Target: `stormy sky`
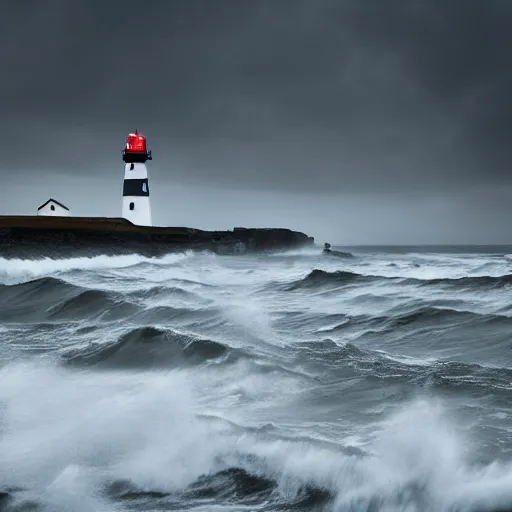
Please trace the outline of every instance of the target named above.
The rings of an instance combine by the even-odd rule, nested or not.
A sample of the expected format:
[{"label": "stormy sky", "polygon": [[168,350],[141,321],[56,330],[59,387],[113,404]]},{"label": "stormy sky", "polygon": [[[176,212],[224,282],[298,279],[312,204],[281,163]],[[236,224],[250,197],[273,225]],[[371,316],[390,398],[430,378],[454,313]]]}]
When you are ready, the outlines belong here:
[{"label": "stormy sky", "polygon": [[0,133],[2,185],[0,192],[0,214],[31,214],[50,196],[64,202],[74,214],[119,216],[123,169],[120,153],[127,133],[136,128],[147,136],[155,158],[149,167],[154,220],[158,225],[185,225],[206,228],[231,228],[235,225],[292,227],[332,243],[512,243],[512,100],[512,1],[506,0],[130,0],[3,0],[0,21]]}]

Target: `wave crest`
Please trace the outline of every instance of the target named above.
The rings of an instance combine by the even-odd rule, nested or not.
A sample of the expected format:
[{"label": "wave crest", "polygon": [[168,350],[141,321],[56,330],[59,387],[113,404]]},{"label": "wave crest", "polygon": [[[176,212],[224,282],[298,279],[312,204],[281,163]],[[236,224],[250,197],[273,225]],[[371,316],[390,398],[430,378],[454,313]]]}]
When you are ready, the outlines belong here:
[{"label": "wave crest", "polygon": [[207,339],[201,339],[169,330],[164,330],[151,327],[139,327],[131,330],[123,335],[117,340],[111,343],[93,344],[84,349],[77,349],[70,351],[63,356],[65,363],[70,365],[93,366],[108,368],[125,368],[142,369],[159,367],[164,368],[186,364],[198,365],[213,360],[217,360],[228,354],[231,350],[224,344]]}]

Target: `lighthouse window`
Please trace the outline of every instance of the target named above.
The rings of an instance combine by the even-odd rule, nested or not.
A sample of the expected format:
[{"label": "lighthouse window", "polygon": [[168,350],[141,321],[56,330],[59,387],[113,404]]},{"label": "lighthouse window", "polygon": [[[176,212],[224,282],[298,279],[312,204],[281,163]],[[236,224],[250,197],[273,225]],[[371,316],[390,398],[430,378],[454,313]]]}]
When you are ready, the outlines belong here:
[{"label": "lighthouse window", "polygon": [[134,168],[134,163],[131,163],[130,168],[130,170],[133,170]]},{"label": "lighthouse window", "polygon": [[134,202],[130,202],[129,207],[130,210],[134,210]]},{"label": "lighthouse window", "polygon": [[146,178],[144,179],[125,179],[123,189],[123,196],[133,196],[137,197],[144,196],[149,197],[149,188],[148,179]]}]

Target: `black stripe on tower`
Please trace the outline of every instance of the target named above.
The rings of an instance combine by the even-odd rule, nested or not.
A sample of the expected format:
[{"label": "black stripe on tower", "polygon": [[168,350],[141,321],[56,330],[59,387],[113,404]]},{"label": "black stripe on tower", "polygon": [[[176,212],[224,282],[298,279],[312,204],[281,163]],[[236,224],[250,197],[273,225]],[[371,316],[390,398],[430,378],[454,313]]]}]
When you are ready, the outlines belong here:
[{"label": "black stripe on tower", "polygon": [[145,197],[149,196],[149,189],[148,178],[144,179],[125,179],[123,189],[123,196],[140,196]]}]

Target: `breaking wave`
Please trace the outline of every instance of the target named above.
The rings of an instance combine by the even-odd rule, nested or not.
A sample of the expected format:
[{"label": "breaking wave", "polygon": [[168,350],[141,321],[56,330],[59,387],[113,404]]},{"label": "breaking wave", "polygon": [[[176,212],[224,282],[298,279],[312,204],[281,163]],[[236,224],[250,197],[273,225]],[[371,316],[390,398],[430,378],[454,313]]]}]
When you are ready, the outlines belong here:
[{"label": "breaking wave", "polygon": [[355,272],[339,270],[331,272],[314,268],[307,276],[288,284],[286,288],[292,290],[342,284],[355,284],[388,282],[397,282],[405,285],[407,284],[423,286],[441,286],[445,285],[454,287],[479,289],[480,288],[499,288],[512,285],[512,274],[501,275],[497,276],[479,276],[455,278],[443,278],[427,279],[363,274]]},{"label": "breaking wave", "polygon": [[[2,484],[18,507],[31,502],[55,510],[108,510],[109,501],[144,510],[155,508],[206,509],[218,506],[252,506],[266,510],[385,510],[498,511],[512,502],[510,487],[512,468],[506,464],[484,464],[475,462],[465,448],[467,441],[463,427],[447,420],[447,410],[433,400],[417,400],[404,404],[383,421],[374,439],[358,452],[347,454],[342,449],[351,436],[343,436],[331,447],[313,439],[283,439],[277,431],[251,430],[225,422],[196,417],[191,382],[182,374],[155,374],[142,381],[129,375],[95,374],[92,382],[86,374],[72,374],[67,370],[30,368],[38,386],[26,382],[26,369],[19,365],[2,369],[1,377],[10,383],[0,391],[0,398],[7,407],[8,427],[0,443],[4,459],[12,471],[2,474]],[[16,477],[22,476],[30,488],[20,487]]]},{"label": "breaking wave", "polygon": [[150,327],[142,327],[131,330],[112,343],[94,344],[83,349],[74,350],[65,354],[64,358],[68,364],[87,366],[96,366],[112,368],[167,368],[184,364],[200,364],[210,360],[218,359],[224,356],[229,352],[229,348],[221,343],[205,339],[197,339],[189,335],[180,334],[170,330],[163,330]]}]

